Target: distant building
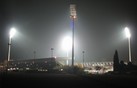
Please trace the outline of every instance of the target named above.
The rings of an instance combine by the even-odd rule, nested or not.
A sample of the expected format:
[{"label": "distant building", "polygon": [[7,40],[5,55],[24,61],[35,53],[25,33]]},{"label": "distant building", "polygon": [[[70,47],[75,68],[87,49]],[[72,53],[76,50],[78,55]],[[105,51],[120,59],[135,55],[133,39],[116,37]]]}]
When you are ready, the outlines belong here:
[{"label": "distant building", "polygon": [[24,70],[29,70],[44,71],[57,69],[64,65],[65,65],[65,59],[60,58],[56,58],[52,57],[54,58],[43,58],[35,59],[21,60],[14,60],[9,62],[8,65],[8,70],[21,70],[19,71]]}]

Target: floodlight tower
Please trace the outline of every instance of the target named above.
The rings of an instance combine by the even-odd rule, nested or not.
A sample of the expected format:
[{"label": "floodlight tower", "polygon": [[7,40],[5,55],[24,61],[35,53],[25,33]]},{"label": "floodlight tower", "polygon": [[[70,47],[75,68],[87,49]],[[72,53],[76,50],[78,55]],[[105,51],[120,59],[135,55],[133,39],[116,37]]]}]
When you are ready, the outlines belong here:
[{"label": "floodlight tower", "polygon": [[72,66],[74,66],[74,32],[75,24],[74,23],[77,16],[76,13],[76,5],[74,4],[70,4],[70,17],[72,21]]},{"label": "floodlight tower", "polygon": [[8,61],[10,61],[11,48],[11,41],[16,32],[15,28],[11,28],[9,35],[9,39],[8,48]]},{"label": "floodlight tower", "polygon": [[129,62],[131,62],[131,48],[130,41],[131,35],[130,31],[128,27],[125,27],[125,32],[127,39],[128,37],[128,41],[129,53]]}]

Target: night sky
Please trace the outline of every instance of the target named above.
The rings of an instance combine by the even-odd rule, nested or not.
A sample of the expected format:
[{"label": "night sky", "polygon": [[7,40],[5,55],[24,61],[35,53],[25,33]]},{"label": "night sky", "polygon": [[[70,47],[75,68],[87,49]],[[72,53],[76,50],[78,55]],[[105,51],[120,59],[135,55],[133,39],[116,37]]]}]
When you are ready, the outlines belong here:
[{"label": "night sky", "polygon": [[[8,48],[9,34],[10,28],[14,27],[17,31],[16,35],[12,38],[11,59],[15,60],[18,59],[34,59],[34,51],[36,51],[36,58],[46,58],[51,56],[51,48],[54,48],[54,56],[61,57],[66,57],[66,52],[62,48],[62,39],[66,36],[71,36],[72,29],[71,28],[71,23],[69,7],[71,3],[76,4],[77,16],[75,23],[75,58],[77,62],[82,61],[82,51],[85,51],[85,62],[90,61],[112,61],[113,59],[114,53],[117,48],[120,60],[128,61],[128,41],[125,35],[124,30],[126,26],[130,28],[131,34],[131,43],[132,59],[133,63],[137,63],[137,19],[137,8],[135,0],[1,0],[0,3],[0,60],[7,59]],[[69,57],[71,57],[71,51],[69,51]]]}]

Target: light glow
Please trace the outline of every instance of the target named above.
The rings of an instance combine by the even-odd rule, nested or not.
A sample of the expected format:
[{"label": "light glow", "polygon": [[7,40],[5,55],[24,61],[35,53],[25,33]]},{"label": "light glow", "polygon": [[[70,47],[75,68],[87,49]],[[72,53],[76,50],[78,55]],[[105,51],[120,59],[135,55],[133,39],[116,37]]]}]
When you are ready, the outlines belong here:
[{"label": "light glow", "polygon": [[78,17],[75,16],[77,16],[76,11],[76,5],[75,4],[71,4],[70,7],[70,17],[74,19]]},{"label": "light glow", "polygon": [[67,51],[71,49],[72,47],[72,38],[67,36],[68,37],[64,37],[63,39],[62,46],[63,50]]},{"label": "light glow", "polygon": [[16,31],[15,28],[11,28],[10,33],[10,38],[11,38],[15,35]]},{"label": "light glow", "polygon": [[127,26],[125,29],[126,37],[128,38],[132,37],[131,36],[130,32]]}]

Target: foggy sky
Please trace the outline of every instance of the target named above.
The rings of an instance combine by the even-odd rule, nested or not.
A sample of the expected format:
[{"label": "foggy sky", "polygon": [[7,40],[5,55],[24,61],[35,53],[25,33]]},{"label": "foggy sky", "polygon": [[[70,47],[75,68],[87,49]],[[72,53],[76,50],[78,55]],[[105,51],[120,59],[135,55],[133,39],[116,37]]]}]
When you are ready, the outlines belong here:
[{"label": "foggy sky", "polygon": [[[71,36],[72,29],[71,28],[71,22],[69,9],[69,5],[72,3],[76,4],[77,8],[76,7],[77,13],[77,18],[75,22],[75,55],[76,61],[82,61],[82,51],[85,50],[85,61],[112,61],[115,50],[117,49],[119,54],[120,60],[128,61],[128,41],[124,33],[124,29],[126,26],[129,27],[132,35],[131,36],[132,60],[136,63],[137,56],[136,51],[137,53],[137,36],[136,32],[137,24],[136,13],[137,11],[135,1],[129,0],[117,0],[119,1],[113,0],[3,0],[0,5],[0,44],[0,59],[6,59],[7,57],[8,45],[8,41],[9,31],[11,27],[16,27],[17,32],[12,41],[11,55],[11,59],[33,59],[34,57],[33,51],[36,51],[36,58],[43,58],[51,56],[51,48],[54,48],[54,56],[61,57],[66,57],[66,52],[62,50],[61,44],[63,37],[67,36]],[[71,57],[71,50],[68,55]]]}]

